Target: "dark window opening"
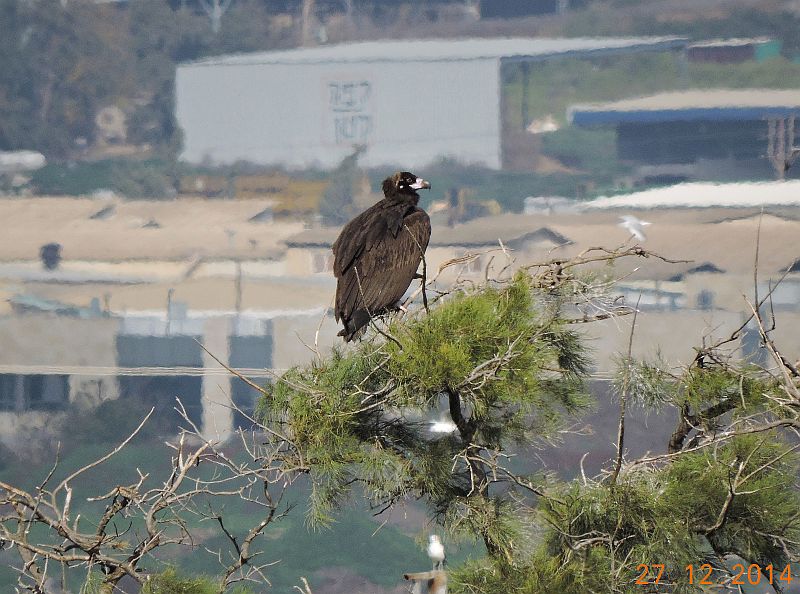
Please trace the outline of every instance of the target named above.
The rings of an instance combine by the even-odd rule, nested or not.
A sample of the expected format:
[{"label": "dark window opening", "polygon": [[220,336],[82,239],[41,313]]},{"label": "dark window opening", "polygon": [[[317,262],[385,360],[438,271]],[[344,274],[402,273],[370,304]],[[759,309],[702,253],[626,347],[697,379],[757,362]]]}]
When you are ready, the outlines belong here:
[{"label": "dark window opening", "polygon": [[146,408],[154,407],[155,411],[151,421],[157,424],[157,431],[163,434],[177,434],[182,427],[188,427],[186,423],[175,409],[177,405],[176,398],[179,398],[188,415],[189,419],[199,427],[202,423],[202,376],[119,376],[120,399],[130,399],[143,403]]},{"label": "dark window opening", "polygon": [[[238,410],[234,409],[233,420],[233,429],[241,428],[248,431],[253,425],[253,421],[257,404],[259,399],[263,393],[250,385],[238,377],[233,377],[231,387],[231,398]],[[269,382],[263,378],[248,378],[254,385],[263,386]]]},{"label": "dark window opening", "polygon": [[231,336],[229,340],[229,347],[230,349],[229,360],[230,365],[234,368],[238,368],[267,369],[272,367],[273,349],[273,339],[271,333],[271,322],[267,321],[265,329],[266,335],[248,336]]},{"label": "dark window opening", "polygon": [[[247,336],[231,336],[229,343],[230,352],[229,357],[230,364],[233,368],[244,369],[270,369],[273,365],[273,349],[272,326],[271,321],[265,321],[265,335]],[[254,388],[246,382],[239,378],[233,378],[231,386],[231,397],[233,402],[241,411],[234,410],[234,427],[251,428],[252,422],[248,417],[252,418],[259,398],[263,393]],[[260,386],[264,384],[264,378],[248,378],[255,384]]]},{"label": "dark window opening", "polygon": [[714,292],[707,290],[701,290],[697,296],[697,308],[704,311],[708,311],[714,308]]},{"label": "dark window opening", "polygon": [[17,378],[20,376],[9,374],[2,374],[0,377],[0,411],[14,411],[17,407]]},{"label": "dark window opening", "polygon": [[23,392],[27,410],[61,410],[67,405],[69,398],[69,381],[67,375],[25,375],[23,385]]},{"label": "dark window opening", "polygon": [[203,337],[198,337],[182,335],[174,336],[157,336],[117,335],[116,344],[119,366],[124,367],[203,367],[203,353],[202,348],[198,341]]},{"label": "dark window opening", "polygon": [[0,411],[12,411],[21,412],[27,410],[36,410],[53,411],[65,409],[69,401],[69,375],[46,375],[36,374],[32,375],[2,374],[0,378]]},{"label": "dark window opening", "polygon": [[485,19],[496,18],[516,18],[556,13],[558,6],[558,0],[483,0],[480,5],[481,17]]}]

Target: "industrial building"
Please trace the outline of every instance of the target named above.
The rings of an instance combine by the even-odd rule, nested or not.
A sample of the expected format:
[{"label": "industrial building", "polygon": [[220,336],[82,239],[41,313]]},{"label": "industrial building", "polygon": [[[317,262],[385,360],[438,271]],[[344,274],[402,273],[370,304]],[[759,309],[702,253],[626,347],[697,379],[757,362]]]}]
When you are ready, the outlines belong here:
[{"label": "industrial building", "polygon": [[757,89],[717,89],[670,92],[607,103],[571,106],[568,117],[573,125],[584,127],[615,127],[617,134],[617,152],[620,159],[638,165],[640,175],[654,181],[765,179],[787,175],[798,175],[794,171],[786,172],[783,164],[790,147],[797,145],[797,135],[800,129],[793,124],[800,114],[800,94],[795,90]]},{"label": "industrial building", "polygon": [[[225,364],[261,385],[270,379],[272,372],[305,362],[312,354],[297,337],[311,344],[323,319],[326,338],[335,336],[333,320],[325,316],[333,279],[287,279],[283,273],[284,238],[303,230],[301,222],[274,222],[268,214],[274,202],[266,199],[152,201],[119,199],[111,197],[85,198],[40,197],[0,199],[0,215],[8,223],[0,265],[0,443],[21,444],[28,432],[46,426],[53,415],[72,407],[86,410],[116,398],[155,407],[163,424],[180,424],[173,407],[178,396],[190,417],[207,435],[225,435],[236,425],[249,426],[227,403],[232,402],[250,412],[259,393],[227,372]],[[60,259],[51,269],[40,260],[40,245],[59,245]]]},{"label": "industrial building", "polygon": [[[8,247],[0,256],[0,443],[25,448],[31,434],[43,433],[54,417],[69,409],[87,410],[111,400],[155,407],[161,424],[180,424],[172,409],[178,396],[190,417],[208,437],[223,437],[249,421],[230,409],[230,402],[250,412],[259,393],[227,371],[225,364],[261,385],[292,366],[305,364],[340,341],[330,308],[335,289],[330,250],[339,228],[303,228],[303,224],[270,221],[257,217],[271,201],[183,200],[159,202],[38,197],[0,200],[0,214],[8,223]],[[444,290],[457,278],[476,283],[507,270],[509,256],[526,265],[570,258],[598,245],[611,249],[629,240],[629,232],[618,225],[620,214],[635,214],[650,222],[644,247],[676,261],[629,259],[595,269],[605,280],[618,279],[612,294],[640,304],[634,356],[656,356],[686,364],[702,334],[729,335],[742,323],[747,307],[741,296],[753,287],[752,255],[760,228],[759,293],[772,289],[772,309],[779,318],[776,337],[793,361],[800,353],[796,337],[800,316],[800,252],[794,248],[800,229],[796,214],[800,180],[761,184],[693,185],[601,199],[587,205],[587,211],[497,215],[450,226],[435,222],[426,257],[428,275]],[[629,327],[615,319],[588,327],[598,373],[608,373],[616,367],[615,355],[628,347]],[[37,247],[54,241],[62,245],[62,258],[53,270],[42,265]],[[750,332],[741,346],[758,350],[758,334]],[[773,283],[789,271],[778,288]]]},{"label": "industrial building", "polygon": [[505,165],[504,137],[519,130],[509,130],[503,115],[503,68],[517,67],[527,74],[529,64],[560,57],[594,58],[644,51],[683,51],[687,41],[679,38],[649,37],[642,38],[562,39],[518,38],[408,41],[377,41],[218,57],[179,65],[176,77],[176,117],[184,136],[183,160],[224,164],[240,161],[300,168],[313,167],[332,168],[361,144],[367,148],[359,162],[368,167],[397,164],[413,169],[446,157],[499,169]]}]

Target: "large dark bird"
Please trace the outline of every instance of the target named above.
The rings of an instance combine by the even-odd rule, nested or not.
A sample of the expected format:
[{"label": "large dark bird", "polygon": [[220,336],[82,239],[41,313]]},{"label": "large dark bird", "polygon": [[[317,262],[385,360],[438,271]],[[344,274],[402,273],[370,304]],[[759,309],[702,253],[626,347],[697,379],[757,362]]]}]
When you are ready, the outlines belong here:
[{"label": "large dark bird", "polygon": [[338,333],[347,341],[360,337],[365,332],[371,318],[395,308],[414,278],[429,240],[431,231],[430,221],[426,212],[417,207],[419,199],[418,190],[431,187],[428,182],[408,172],[398,172],[382,182],[384,198],[346,224],[332,247],[334,255],[334,273],[338,280],[336,293],[335,316],[337,321],[341,320],[345,328]]}]

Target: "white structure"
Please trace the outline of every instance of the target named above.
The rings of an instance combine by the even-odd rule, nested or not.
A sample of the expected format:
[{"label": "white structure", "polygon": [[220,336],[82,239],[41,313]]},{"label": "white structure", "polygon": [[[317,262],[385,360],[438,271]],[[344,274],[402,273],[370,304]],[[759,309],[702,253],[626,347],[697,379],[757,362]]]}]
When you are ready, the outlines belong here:
[{"label": "white structure", "polygon": [[612,209],[616,208],[637,209],[686,208],[698,207],[705,208],[741,208],[765,206],[792,207],[800,206],[800,180],[788,180],[769,182],[747,182],[720,184],[704,182],[685,183],[650,189],[639,192],[597,198],[584,204],[584,209]]},{"label": "white structure", "polygon": [[184,159],[193,162],[231,163],[238,160],[295,167],[334,167],[359,144],[367,147],[361,161],[366,166],[400,164],[412,170],[445,156],[498,168],[502,167],[501,64],[534,62],[562,56],[590,56],[639,51],[682,50],[687,42],[681,38],[565,39],[520,38],[407,41],[379,41],[220,57],[179,65],[176,77],[176,117],[184,133]]},{"label": "white structure", "polygon": [[46,163],[45,156],[37,151],[22,150],[20,151],[0,151],[0,173],[14,173],[24,171],[32,171],[43,167]]}]

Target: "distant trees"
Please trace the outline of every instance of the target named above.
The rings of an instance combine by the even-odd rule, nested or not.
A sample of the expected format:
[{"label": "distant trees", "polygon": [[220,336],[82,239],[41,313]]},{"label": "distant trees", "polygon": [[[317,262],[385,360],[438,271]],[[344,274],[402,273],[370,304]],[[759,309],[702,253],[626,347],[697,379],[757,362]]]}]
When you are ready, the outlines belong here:
[{"label": "distant trees", "polygon": [[81,1],[70,2],[64,7],[60,2],[18,2],[14,0],[0,0],[0,40],[3,65],[0,78],[0,150],[37,149],[51,156],[63,156],[74,150],[78,139],[91,140],[94,133],[94,118],[97,110],[105,104],[131,93],[129,60],[125,53],[126,32],[116,30],[111,8]]},{"label": "distant trees", "polygon": [[[135,0],[106,3],[83,0],[65,2],[0,0],[0,55],[4,56],[0,79],[0,150],[35,149],[54,159],[79,157],[96,137],[95,120],[98,111],[113,104],[125,113],[129,143],[161,147],[174,156],[181,140],[174,119],[174,71],[177,63],[217,54],[256,51],[295,46],[302,40],[302,0]],[[560,32],[567,35],[679,34],[699,38],[768,34],[783,41],[784,55],[789,59],[800,50],[799,19],[794,13],[759,9],[731,8],[723,18],[672,21],[650,15],[645,1],[640,12],[630,10],[632,2],[592,3],[587,10],[571,10]],[[594,72],[590,63],[579,71],[565,70],[563,64],[557,64],[555,78],[546,73],[548,80],[531,80],[531,115],[563,113],[563,103],[588,87],[594,100],[681,86],[685,81],[673,66],[640,64],[635,73],[623,72],[622,80]],[[437,8],[457,0],[427,0],[423,4],[386,0],[316,0],[313,17],[324,24],[331,42],[362,36],[407,36],[416,23],[436,20]],[[725,87],[795,85],[796,69],[788,60],[729,67],[689,68],[690,83],[705,86],[710,79]],[[552,93],[566,77],[568,96],[539,97],[542,92]],[[441,24],[441,35],[464,34],[456,25]],[[518,101],[514,84],[507,94],[512,110]],[[570,8],[581,7],[583,2],[571,1]],[[317,32],[306,30],[307,38]]]},{"label": "distant trees", "polygon": [[127,3],[99,3],[88,0],[72,0],[68,2],[0,0],[0,53],[3,57],[3,67],[0,71],[0,150],[36,149],[55,159],[78,155],[95,138],[95,116],[101,108],[111,104],[122,108],[127,116],[128,141],[167,147],[174,152],[178,138],[174,118],[173,88],[176,63],[210,54],[266,49],[280,43],[281,33],[272,29],[267,5],[254,0],[238,2],[227,10],[224,27],[214,33],[203,13],[179,8],[174,10],[161,0],[133,0]]}]

